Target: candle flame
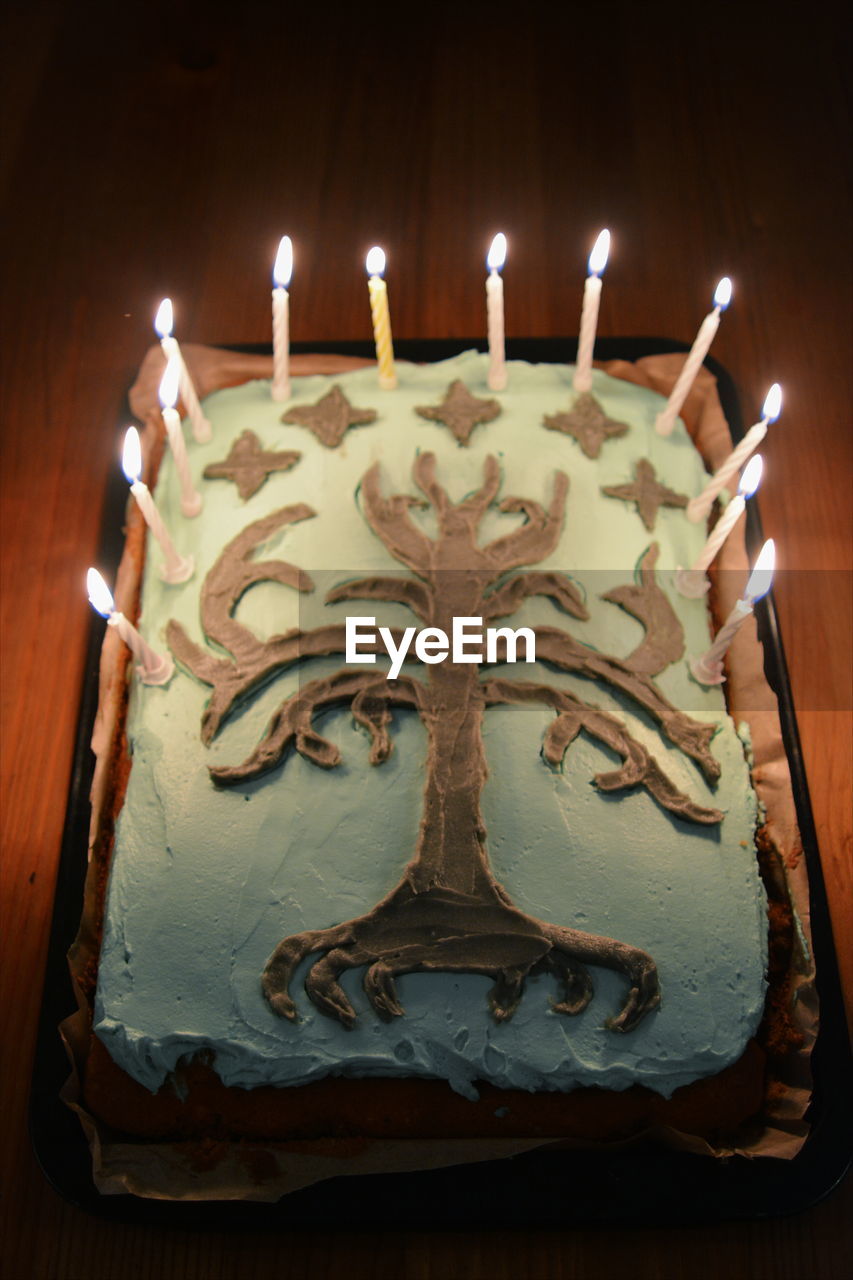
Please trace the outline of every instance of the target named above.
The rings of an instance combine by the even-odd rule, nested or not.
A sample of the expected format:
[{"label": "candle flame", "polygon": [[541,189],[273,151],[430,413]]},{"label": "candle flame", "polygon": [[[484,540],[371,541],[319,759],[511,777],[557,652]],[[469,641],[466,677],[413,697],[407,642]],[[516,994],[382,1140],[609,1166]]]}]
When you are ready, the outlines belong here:
[{"label": "candle flame", "polygon": [[724,276],[718,283],[714,294],[713,301],[715,307],[724,310],[729,306],[731,300],[733,287],[730,278]]},{"label": "candle flame", "polygon": [[778,383],[774,383],[769,390],[765,399],[762,411],[762,418],[770,422],[774,422],[780,415],[782,404],[782,391],[781,387]]},{"label": "candle flame", "polygon": [[609,256],[610,246],[610,233],[608,229],[604,229],[599,234],[588,259],[588,270],[591,275],[598,275],[604,270]]},{"label": "candle flame", "polygon": [[154,324],[155,330],[162,339],[171,336],[173,328],[173,306],[170,298],[166,297],[161,302],[159,306],[155,317]]},{"label": "candle flame", "polygon": [[771,587],[775,565],[775,545],[773,539],[768,539],[764,544],[755,563],[747,585],[744,598],[753,603],[767,594]]},{"label": "candle flame", "polygon": [[288,235],[281,237],[273,269],[273,279],[276,286],[286,288],[290,283],[293,267],[293,256],[292,241]]},{"label": "candle flame", "polygon": [[366,269],[369,275],[374,276],[383,276],[386,268],[386,257],[382,248],[378,246],[374,246],[369,251],[366,258]]},{"label": "candle flame", "polygon": [[744,469],[739,482],[738,493],[745,499],[750,498],[756,491],[761,481],[763,468],[763,461],[761,455],[755,455]]},{"label": "candle flame", "polygon": [[169,359],[159,387],[159,398],[162,408],[174,408],[177,402],[180,378],[180,358],[175,352]]},{"label": "candle flame", "polygon": [[95,610],[105,617],[110,617],[114,610],[114,602],[112,594],[100,573],[94,568],[90,567],[87,573],[86,585],[89,600]]},{"label": "candle flame", "polygon": [[490,271],[494,270],[499,271],[503,268],[506,260],[507,248],[507,240],[505,234],[501,232],[496,234],[493,239],[487,257],[487,266]]},{"label": "candle flame", "polygon": [[126,430],[122,458],[122,468],[128,481],[132,484],[138,480],[142,470],[141,447],[139,435],[135,426],[131,426]]}]

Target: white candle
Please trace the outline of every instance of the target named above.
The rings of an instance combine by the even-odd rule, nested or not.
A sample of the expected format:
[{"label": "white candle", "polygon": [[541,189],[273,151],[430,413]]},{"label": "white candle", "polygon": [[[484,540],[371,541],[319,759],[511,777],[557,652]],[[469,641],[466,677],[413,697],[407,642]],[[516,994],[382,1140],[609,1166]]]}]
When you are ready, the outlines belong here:
[{"label": "white candle", "polygon": [[182,430],[181,420],[175,408],[178,393],[179,375],[179,357],[174,353],[170,358],[159,388],[159,393],[162,415],[179,478],[181,489],[181,510],[185,516],[192,517],[198,515],[202,508],[202,497],[195,489],[191,477]]},{"label": "white candle", "polygon": [[775,421],[781,412],[782,398],[781,386],[774,383],[766,396],[762,410],[762,418],[749,429],[732,453],[712,477],[701,494],[691,500],[687,507],[687,515],[692,522],[699,522],[707,517],[715,499],[763,440],[767,431],[768,424]]},{"label": "white candle", "polygon": [[273,400],[280,402],[289,399],[291,392],[289,370],[289,297],[288,288],[292,274],[293,262],[292,243],[288,235],[281,238],[273,270],[274,287],[272,291],[273,358],[274,371],[271,392]]},{"label": "white candle", "polygon": [[721,515],[710,534],[702,551],[688,571],[678,569],[676,576],[676,586],[682,595],[695,598],[705,594],[709,585],[705,572],[717,555],[745,509],[746,500],[754,495],[760,483],[763,467],[762,455],[756,455],[747,465],[740,480],[738,492]]},{"label": "white candle", "polygon": [[729,277],[723,277],[719,282],[715,291],[713,309],[704,319],[665,408],[657,417],[656,428],[659,434],[666,436],[672,432],[678,414],[707,353],[719,326],[721,314],[730,303],[732,292],[732,285]]},{"label": "white candle", "polygon": [[598,236],[588,261],[588,275],[585,282],[576,367],[573,383],[574,389],[580,392],[588,392],[592,385],[592,361],[602,285],[600,275],[606,265],[609,254],[610,242],[610,232],[605,228]]},{"label": "white candle", "polygon": [[752,613],[755,602],[770,591],[775,564],[775,547],[771,538],[763,546],[747,584],[744,597],[738,600],[707,652],[690,663],[691,672],[698,682],[707,685],[724,683],[723,658],[737,630]]},{"label": "white candle", "polygon": [[506,387],[507,381],[505,357],[504,302],[503,280],[500,274],[506,259],[507,243],[504,233],[498,233],[492,241],[487,257],[487,265],[489,272],[486,281],[487,313],[489,358],[488,387],[493,390],[501,390]]},{"label": "white candle", "polygon": [[378,246],[374,246],[367,255],[366,266],[369,277],[369,292],[380,387],[384,389],[393,389],[397,386],[386,282],[382,277],[385,270],[386,261],[384,251]]},{"label": "white candle", "polygon": [[137,672],[143,683],[154,685],[165,685],[174,673],[174,665],[171,659],[154,651],[121,612],[116,611],[112,595],[103,578],[95,568],[89,568],[87,575],[87,591],[91,605],[108,620],[108,625],[115,627],[124,643],[129,647],[137,663]]},{"label": "white candle", "polygon": [[190,578],[194,570],[193,557],[181,557],[178,553],[148,488],[140,479],[142,467],[140,439],[137,429],[131,425],[126,431],[122,460],[122,466],[126,477],[130,483],[130,489],[148,526],[164,552],[165,559],[159,570],[162,579],[171,584],[182,583]]},{"label": "white candle", "polygon": [[177,355],[180,365],[180,394],[191,422],[194,439],[201,444],[211,439],[212,429],[202,410],[195,388],[177,341],[172,335],[173,321],[173,310],[171,300],[165,297],[161,302],[155,318],[154,327],[160,336],[162,349],[168,361],[173,355]]}]

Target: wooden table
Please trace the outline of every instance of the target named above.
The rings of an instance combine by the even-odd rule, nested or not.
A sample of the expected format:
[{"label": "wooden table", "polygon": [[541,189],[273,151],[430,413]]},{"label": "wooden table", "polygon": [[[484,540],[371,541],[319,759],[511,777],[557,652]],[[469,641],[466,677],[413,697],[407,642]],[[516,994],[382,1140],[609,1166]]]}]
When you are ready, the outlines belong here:
[{"label": "wooden table", "polygon": [[370,336],[362,255],[375,241],[387,247],[395,331],[400,337],[467,336],[484,332],[484,251],[498,228],[511,238],[506,283],[508,333],[535,337],[576,333],[585,256],[601,225],[614,231],[599,332],[692,339],[719,275],[731,274],[737,291],[713,350],[736,378],[746,416],[756,415],[771,381],[785,384],[785,412],[766,440],[762,518],[785,564],[776,588],[848,1008],[853,1009],[850,723],[850,214],[843,172],[849,139],[843,103],[843,50],[832,6],[721,5],[698,16],[685,4],[485,7],[433,3],[406,21],[407,7],[232,5],[79,6],[47,0],[12,15],[5,47],[7,148],[3,165],[8,261],[3,352],[3,909],[4,1140],[6,1273],[56,1279],[271,1275],[552,1277],[618,1275],[838,1276],[850,1248],[853,1183],[797,1218],[673,1231],[433,1234],[397,1232],[254,1239],[123,1227],[88,1218],[58,1200],[41,1178],[27,1144],[25,1107],[89,617],[82,578],[97,548],[104,482],[117,463],[122,397],[151,338],[151,317],[163,293],[175,300],[179,337],[207,342],[269,341],[269,266],[280,234],[292,235],[298,257],[292,292],[292,337],[317,342]]}]

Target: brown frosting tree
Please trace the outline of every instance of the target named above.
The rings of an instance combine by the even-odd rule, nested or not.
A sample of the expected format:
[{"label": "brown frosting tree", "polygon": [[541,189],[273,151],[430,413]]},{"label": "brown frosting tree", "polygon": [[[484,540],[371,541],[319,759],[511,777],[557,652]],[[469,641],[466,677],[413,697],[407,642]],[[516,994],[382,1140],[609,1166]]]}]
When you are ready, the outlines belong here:
[{"label": "brown frosting tree", "polygon": [[[490,867],[480,798],[487,775],[482,730],[484,712],[497,704],[543,703],[556,712],[543,743],[544,759],[556,767],[581,730],[619,755],[622,765],[593,779],[606,793],[642,786],[667,810],[691,822],[714,824],[723,816],[685,796],[621,720],[556,686],[480,673],[480,666],[448,660],[426,666],[421,680],[405,673],[390,681],[379,671],[343,667],[333,675],[306,683],[282,702],[256,749],[237,767],[210,769],[215,783],[233,786],[276,766],[291,747],[318,766],[332,768],[340,762],[337,748],[313,728],[314,717],[334,705],[346,704],[371,737],[370,763],[380,765],[393,750],[388,730],[393,706],[411,708],[422,718],[428,739],[422,819],[416,849],[398,884],[372,909],[353,920],[289,936],[277,945],[261,977],[264,994],[277,1014],[296,1020],[298,1010],[288,988],[296,966],[316,954],[304,985],[316,1007],[350,1027],[357,1016],[338,979],[346,969],[364,968],[364,990],[376,1013],[389,1018],[403,1014],[395,988],[396,975],[425,970],[478,973],[495,979],[488,1000],[495,1019],[508,1019],[518,1004],[527,974],[548,971],[562,987],[555,1011],[574,1015],[586,1008],[593,991],[587,965],[617,969],[630,984],[625,1004],[607,1025],[628,1032],[660,1001],[655,960],[634,945],[530,917],[515,907]],[[484,545],[478,543],[479,524],[499,493],[498,460],[486,458],[482,487],[456,504],[436,479],[434,455],[425,453],[415,461],[413,477],[424,498],[381,494],[378,465],[366,472],[361,487],[364,516],[393,558],[413,572],[413,578],[374,576],[336,586],[325,598],[330,602],[363,599],[405,603],[425,626],[452,632],[454,617],[482,617],[485,624],[512,614],[528,596],[546,596],[575,619],[589,616],[570,577],[555,571],[517,571],[540,562],[558,546],[569,479],[558,471],[548,508],[529,498],[505,497],[497,509],[526,517],[520,526]],[[282,561],[256,562],[249,556],[281,527],[315,514],[299,504],[255,521],[226,547],[206,578],[201,598],[204,633],[232,657],[217,657],[191,640],[178,622],[169,623],[168,640],[178,661],[213,690],[202,723],[202,739],[209,744],[235,705],[281,670],[313,656],[345,652],[345,627],[336,624],[259,639],[232,616],[247,587],[267,579],[307,591],[314,585],[305,573]],[[643,643],[625,660],[590,649],[559,627],[535,627],[537,659],[558,670],[605,682],[628,697],[658,723],[662,733],[695,761],[709,782],[718,779],[720,767],[708,748],[715,727],[695,721],[666,700],[651,678],[683,653],[683,631],[665,595],[654,581],[655,545],[643,558],[638,584],[616,588],[605,597],[633,614],[646,629]],[[412,506],[432,507],[439,533],[431,539],[410,516]]]}]

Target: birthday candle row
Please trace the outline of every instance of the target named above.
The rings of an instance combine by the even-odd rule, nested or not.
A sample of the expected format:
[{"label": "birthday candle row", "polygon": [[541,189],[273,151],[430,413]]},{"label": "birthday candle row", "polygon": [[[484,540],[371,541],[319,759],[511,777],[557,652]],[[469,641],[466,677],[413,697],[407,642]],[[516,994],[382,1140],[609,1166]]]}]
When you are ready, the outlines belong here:
[{"label": "birthday candle row", "polygon": [[[281,402],[291,395],[289,364],[289,286],[293,270],[293,250],[290,236],[282,236],[273,267],[272,315],[273,357],[272,399]],[[656,430],[663,436],[669,435],[718,329],[721,315],[731,302],[732,286],[729,277],[722,277],[715,290],[712,310],[704,319],[664,409],[657,415]],[[605,228],[598,236],[589,257],[583,298],[578,351],[572,387],[579,392],[588,392],[592,385],[592,363],[602,285],[601,276],[609,258],[610,232]],[[780,416],[782,400],[781,387],[775,382],[766,396],[761,416],[710,480],[701,494],[689,501],[687,515],[695,523],[707,518],[715,499],[764,439],[768,426]],[[488,274],[486,284],[489,361],[488,383],[491,390],[503,390],[507,384],[504,331],[503,270],[507,253],[506,235],[497,233],[487,253]],[[203,414],[193,383],[173,333],[173,311],[170,299],[163,299],[154,321],[166,359],[176,357],[175,373],[161,389],[161,403],[171,411],[175,409],[174,377],[178,378],[179,390],[197,442],[210,439],[210,427]],[[376,245],[367,254],[366,265],[380,388],[393,389],[397,384],[395,370],[387,288],[384,278],[386,260],[384,251]],[[169,402],[163,400],[164,393],[172,397]]]},{"label": "birthday candle row", "polygon": [[[195,439],[202,442],[210,437],[210,425],[205,419],[176,339],[172,336],[173,316],[171,301],[167,298],[161,303],[154,321],[168,363],[159,390],[164,423],[181,485],[181,508],[184,515],[193,516],[199,513],[203,500],[192,484],[176,405],[179,387],[187,405]],[[746,500],[756,493],[762,474],[762,459],[757,453],[743,470],[737,493],[714,527],[702,551],[689,570],[678,570],[676,586],[684,596],[698,597],[708,591],[706,572],[745,508]],[[686,515],[695,522],[707,518],[715,498],[762,441],[769,425],[781,413],[781,387],[774,383],[766,397],[761,420],[754,425],[698,496],[691,498]],[[190,562],[178,556],[148,492],[140,480],[141,462],[135,430],[128,435],[123,464],[133,492],[148,523],[164,550],[166,560],[162,573],[167,582],[183,582],[192,572]],[[500,266],[505,259],[505,237],[495,237],[487,260]],[[282,242],[288,246],[286,255],[278,254],[276,270],[289,280],[293,256],[286,236]],[[596,271],[604,268],[606,243],[599,237],[589,263]],[[280,370],[273,380],[273,394],[277,381],[280,388],[290,381]],[[487,285],[498,278],[494,266]],[[368,254],[368,266],[380,264]],[[586,345],[591,353],[591,343],[587,337]],[[684,383],[683,372],[678,382]]]},{"label": "birthday candle row", "polygon": [[[588,273],[584,288],[578,347],[573,386],[578,393],[591,390],[593,354],[602,287],[601,277],[608,261],[611,237],[608,228],[599,233],[588,260]],[[489,355],[488,386],[493,390],[503,390],[507,384],[505,349],[504,302],[502,272],[507,257],[507,238],[503,232],[493,238],[486,257],[488,272],[486,280],[487,324]],[[273,268],[273,350],[274,372],[271,395],[279,402],[290,395],[289,362],[289,287],[293,270],[293,250],[290,236],[281,237]],[[724,276],[715,289],[712,311],[704,318],[683,369],[662,412],[657,416],[656,427],[661,435],[670,435],[680,410],[717,331],[722,313],[731,302],[732,282]],[[366,256],[366,266],[380,384],[384,389],[394,389],[396,382],[387,289],[384,279],[386,257],[382,247],[374,246]]]},{"label": "birthday candle row", "polygon": [[[721,316],[732,300],[732,281],[724,275],[715,288],[712,311],[704,318],[665,407],[656,417],[656,431],[663,436],[671,434],[678,415],[718,330]],[[588,273],[585,281],[573,389],[581,394],[591,390],[593,355],[602,286],[601,276],[608,262],[611,237],[608,228],[600,231],[588,259]],[[678,570],[675,587],[685,596],[699,597],[709,589],[705,574],[761,481],[762,459],[757,455],[741,476],[737,494],[715,526],[701,553],[689,570]],[[489,357],[488,386],[498,392],[507,386],[505,351],[504,297],[502,272],[507,256],[507,237],[500,232],[493,238],[487,254],[486,302]],[[717,496],[749,459],[764,438],[769,424],[780,416],[782,400],[781,387],[775,382],[766,396],[760,420],[751,427],[729,457],[712,476],[700,495],[693,497],[687,507],[688,518],[696,523],[707,518]],[[293,268],[293,249],[289,235],[281,238],[273,269],[273,327],[274,373],[271,396],[278,401],[290,395],[289,364],[289,287]],[[384,250],[374,245],[366,259],[380,387],[391,390],[396,384],[387,290],[384,279],[386,260]]]},{"label": "birthday candle row", "polygon": [[[192,484],[177,405],[180,393],[197,442],[209,440],[212,433],[174,333],[172,302],[167,297],[160,305],[154,322],[167,363],[159,391],[164,424],[181,486],[181,512],[190,518],[200,512],[203,500]],[[192,557],[180,557],[146,486],[141,481],[141,452],[136,428],[128,429],[122,463],[137,505],[165,554],[160,576],[171,584],[187,581],[194,571]],[[757,455],[743,472],[737,494],[712,530],[704,549],[689,570],[679,570],[674,583],[683,596],[701,596],[709,588],[705,573],[745,508],[746,499],[754,494],[760,481],[762,461]],[[289,354],[289,287],[293,268],[293,249],[289,235],[281,238],[273,269],[273,398],[280,402],[290,397]],[[592,385],[592,360],[602,284],[601,277],[609,256],[610,234],[606,229],[599,234],[589,258],[584,291],[577,359],[573,383],[576,392],[588,392]],[[731,281],[724,276],[715,290],[713,310],[705,317],[664,410],[657,417],[656,430],[668,436],[719,326],[720,316],[732,299]],[[501,274],[507,251],[506,235],[495,235],[487,255],[488,276],[486,282],[489,358],[488,385],[495,391],[507,386],[504,340],[503,282]],[[706,518],[717,495],[754,451],[781,410],[781,388],[775,383],[766,397],[760,422],[755,423],[701,492],[688,503],[687,514],[693,522]],[[366,264],[380,387],[391,390],[396,383],[383,249],[375,245],[367,255]],[[134,651],[139,659],[144,649],[151,660],[140,659],[139,672],[148,683],[161,683],[165,661],[154,655],[122,615],[101,606],[109,593],[102,579],[91,602],[113,622],[120,618],[119,629],[129,644],[129,631],[136,637]],[[693,674],[707,684],[722,679],[722,666],[714,655],[736,616],[734,610],[708,654],[692,664]],[[761,567],[757,581],[764,582],[767,555],[772,558],[772,542],[763,548],[741,606],[750,598],[750,585]],[[751,597],[752,603],[768,590],[768,585]],[[753,610],[741,610],[737,626]]]}]

